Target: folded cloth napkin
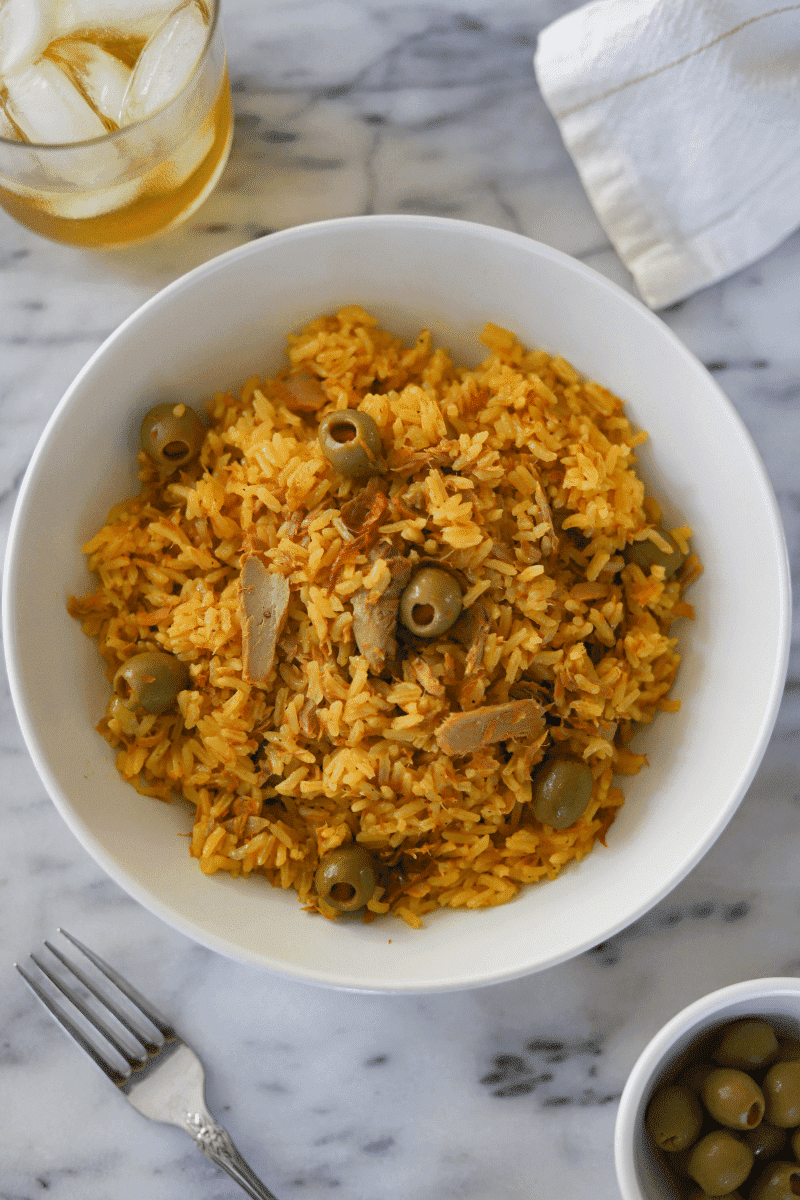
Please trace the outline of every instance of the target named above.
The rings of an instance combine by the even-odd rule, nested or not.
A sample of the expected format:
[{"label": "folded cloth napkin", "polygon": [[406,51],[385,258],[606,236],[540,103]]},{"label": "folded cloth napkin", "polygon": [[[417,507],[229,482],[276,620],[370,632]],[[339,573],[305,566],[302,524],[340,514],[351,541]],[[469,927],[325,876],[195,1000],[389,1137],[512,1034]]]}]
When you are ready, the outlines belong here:
[{"label": "folded cloth napkin", "polygon": [[658,308],[677,301],[760,258],[800,225],[800,4],[766,0],[597,0],[557,20],[540,33],[534,60],[537,79],[599,219],[649,307]]}]

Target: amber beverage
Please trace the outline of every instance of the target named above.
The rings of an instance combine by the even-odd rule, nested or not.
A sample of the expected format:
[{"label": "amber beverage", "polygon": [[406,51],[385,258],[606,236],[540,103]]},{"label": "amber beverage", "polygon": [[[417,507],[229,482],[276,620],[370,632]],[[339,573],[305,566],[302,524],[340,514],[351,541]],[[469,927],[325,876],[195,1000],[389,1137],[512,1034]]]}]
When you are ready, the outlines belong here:
[{"label": "amber beverage", "polygon": [[[145,239],[185,221],[212,190],[227,160],[232,134],[232,111],[217,0],[71,0],[61,15],[60,0],[9,0],[13,17],[0,24],[0,204],[10,215],[39,234],[64,243],[89,247],[117,247]],[[37,27],[27,14],[14,25],[14,4],[41,6],[42,18]]]}]

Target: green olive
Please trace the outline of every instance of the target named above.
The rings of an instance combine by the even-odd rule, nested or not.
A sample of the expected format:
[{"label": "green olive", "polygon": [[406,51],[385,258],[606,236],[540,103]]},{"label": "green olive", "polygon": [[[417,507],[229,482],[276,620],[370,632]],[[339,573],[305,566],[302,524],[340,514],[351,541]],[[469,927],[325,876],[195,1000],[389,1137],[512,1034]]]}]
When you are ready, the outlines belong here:
[{"label": "green olive", "polygon": [[188,686],[189,672],[187,665],[171,653],[155,651],[140,653],[127,660],[116,672],[113,683],[115,693],[133,707],[139,706],[149,713],[161,713],[174,705],[180,692]]},{"label": "green olive", "polygon": [[721,1066],[737,1068],[745,1071],[757,1069],[775,1060],[778,1055],[778,1043],[772,1027],[765,1021],[755,1018],[749,1018],[733,1023],[725,1029],[719,1044],[713,1055],[714,1061]]},{"label": "green olive", "polygon": [[574,824],[586,809],[591,799],[593,786],[593,775],[588,765],[580,760],[566,757],[547,759],[533,772],[532,805],[534,814],[539,821],[556,829],[564,829]]},{"label": "green olive", "polygon": [[702,1108],[696,1096],[686,1088],[678,1085],[669,1085],[658,1090],[649,1103],[646,1114],[646,1126],[652,1138],[661,1149],[671,1153],[684,1150],[693,1144],[699,1134],[703,1120]]},{"label": "green olive", "polygon": [[344,477],[353,478],[365,475],[382,473],[382,443],[378,427],[368,414],[354,409],[335,411],[324,416],[319,426],[318,439],[323,453],[335,470]]},{"label": "green olive", "polygon": [[373,895],[376,884],[376,867],[372,856],[362,845],[348,844],[331,851],[322,858],[315,875],[315,885],[318,895],[333,907],[343,912],[353,912],[363,907]]},{"label": "green olive", "polygon": [[729,1130],[716,1130],[707,1134],[694,1145],[689,1158],[688,1173],[708,1196],[720,1196],[737,1189],[748,1177],[754,1160],[752,1151]]},{"label": "green olive", "polygon": [[753,1152],[756,1163],[766,1162],[778,1155],[785,1144],[787,1136],[786,1131],[769,1124],[766,1120],[762,1120],[760,1124],[746,1133],[743,1140]]},{"label": "green olive", "polygon": [[800,1167],[797,1162],[772,1161],[764,1170],[757,1180],[750,1194],[750,1200],[790,1200],[794,1197],[800,1196]]},{"label": "green olive", "polygon": [[777,1062],[769,1069],[762,1083],[766,1106],[765,1116],[770,1123],[781,1128],[792,1128],[800,1125],[800,1061],[793,1060],[786,1062]]},{"label": "green olive", "polygon": [[624,555],[627,562],[636,564],[648,575],[653,566],[660,566],[664,568],[665,578],[669,578],[677,572],[686,559],[686,555],[681,552],[670,537],[660,528],[656,532],[669,543],[672,548],[670,552],[666,552],[661,549],[649,538],[631,543],[625,550]]},{"label": "green olive", "polygon": [[436,567],[424,567],[415,574],[401,594],[400,603],[400,617],[404,626],[415,635],[431,638],[441,636],[453,626],[462,612],[462,593],[457,579],[449,571]]},{"label": "green olive", "polygon": [[185,465],[198,456],[203,440],[205,431],[199,418],[193,409],[181,403],[162,403],[150,409],[142,420],[140,433],[142,448],[159,467],[174,470]]},{"label": "green olive", "polygon": [[710,1116],[721,1125],[744,1132],[759,1125],[764,1115],[765,1101],[761,1088],[747,1073],[734,1068],[718,1068],[709,1073],[704,1082],[701,1094],[703,1102]]}]

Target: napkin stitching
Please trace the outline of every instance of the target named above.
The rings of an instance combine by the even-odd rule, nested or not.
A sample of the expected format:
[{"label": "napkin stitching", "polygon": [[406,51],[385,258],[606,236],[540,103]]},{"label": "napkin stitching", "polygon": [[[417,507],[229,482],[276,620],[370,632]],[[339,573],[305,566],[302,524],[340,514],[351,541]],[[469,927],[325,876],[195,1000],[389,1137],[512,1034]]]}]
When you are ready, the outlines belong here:
[{"label": "napkin stitching", "polygon": [[748,26],[763,19],[788,12],[800,10],[800,2],[768,11],[748,19],[697,48],[668,63],[613,87],[601,94],[583,101],[570,108],[553,114],[556,120],[562,120],[593,104],[604,100],[634,85],[654,77],[698,55]]}]

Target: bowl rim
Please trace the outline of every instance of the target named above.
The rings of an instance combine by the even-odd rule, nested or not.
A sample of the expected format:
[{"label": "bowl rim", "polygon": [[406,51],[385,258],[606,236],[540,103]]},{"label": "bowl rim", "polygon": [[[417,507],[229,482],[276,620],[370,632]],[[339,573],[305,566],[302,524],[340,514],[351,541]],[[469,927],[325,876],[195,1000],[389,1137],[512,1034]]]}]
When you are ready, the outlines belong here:
[{"label": "bowl rim", "polygon": [[738,1003],[760,1000],[766,1003],[776,996],[792,996],[798,999],[798,1020],[800,1020],[800,978],[791,976],[772,976],[745,980],[723,987],[700,997],[683,1008],[661,1027],[645,1046],[633,1066],[621,1094],[614,1130],[614,1154],[616,1174],[623,1200],[647,1200],[639,1185],[636,1152],[636,1124],[643,1099],[660,1067],[679,1038],[705,1019],[718,1014],[723,1020],[725,1012]]},{"label": "bowl rim", "polygon": [[597,943],[597,936],[587,936],[563,952],[537,964],[480,972],[479,963],[470,978],[440,979],[410,986],[367,977],[363,979],[309,968],[304,970],[232,945],[148,892],[98,843],[53,778],[41,753],[37,734],[27,708],[15,638],[19,599],[12,583],[22,551],[19,534],[41,461],[46,453],[51,434],[66,409],[73,405],[98,361],[126,338],[128,330],[147,314],[242,259],[268,252],[268,246],[309,238],[324,238],[328,232],[366,227],[467,233],[478,241],[498,242],[540,256],[583,278],[592,288],[615,296],[640,319],[654,326],[687,366],[722,403],[749,452],[754,470],[759,478],[764,509],[781,550],[775,562],[779,592],[780,621],[768,697],[739,784],[701,842],[683,860],[679,872],[654,893],[639,899],[602,937],[610,937],[635,921],[667,895],[703,857],[735,812],[753,778],[768,744],[780,704],[789,660],[791,625],[791,597],[788,550],[775,492],[754,441],[736,409],[705,367],[671,329],[636,297],[579,260],[523,234],[460,219],[409,214],[376,214],[335,218],[293,226],[229,250],[179,276],[139,305],[95,350],[64,393],[42,431],[23,478],[10,523],[2,590],[2,624],[10,691],[23,736],[38,773],[58,811],[80,843],[118,885],[166,923],[219,953],[317,984],[370,991],[419,993],[479,987],[520,977],[573,958]]}]

